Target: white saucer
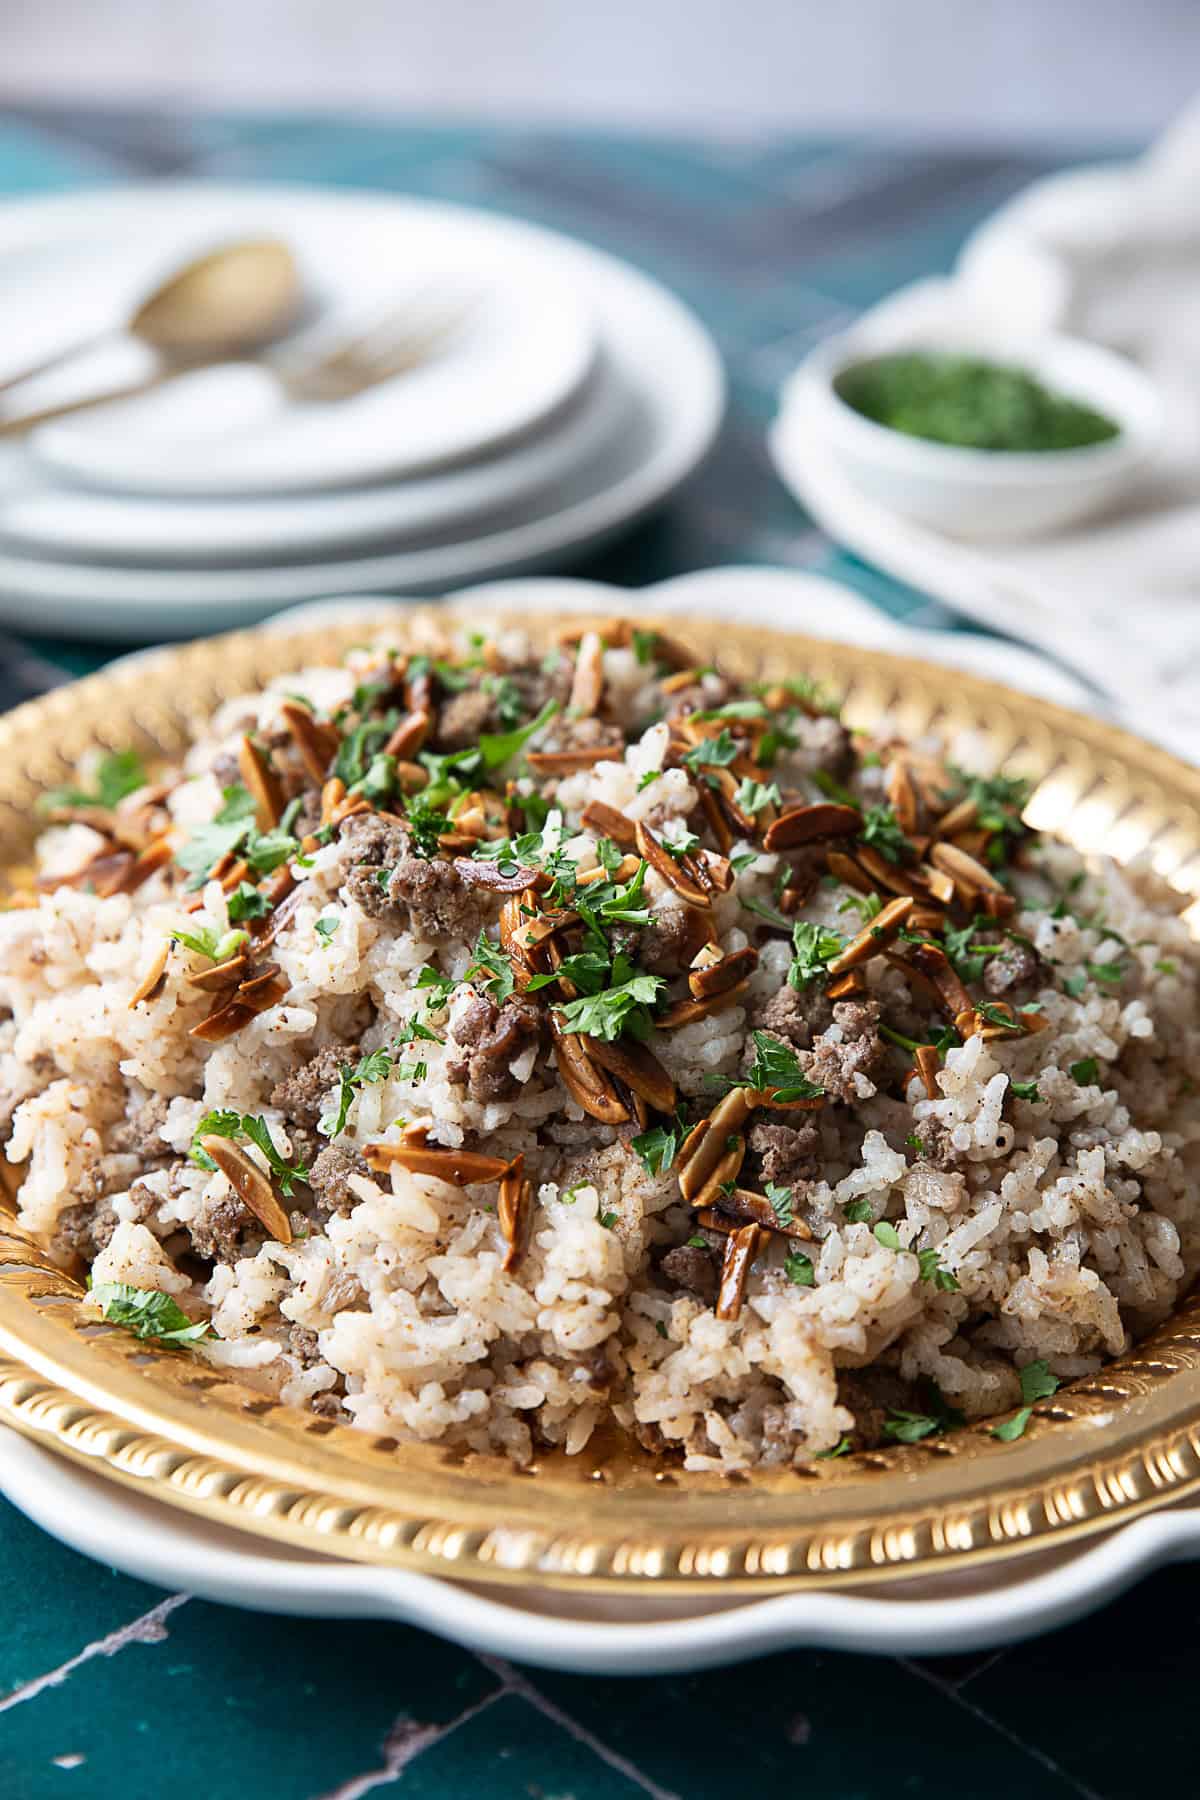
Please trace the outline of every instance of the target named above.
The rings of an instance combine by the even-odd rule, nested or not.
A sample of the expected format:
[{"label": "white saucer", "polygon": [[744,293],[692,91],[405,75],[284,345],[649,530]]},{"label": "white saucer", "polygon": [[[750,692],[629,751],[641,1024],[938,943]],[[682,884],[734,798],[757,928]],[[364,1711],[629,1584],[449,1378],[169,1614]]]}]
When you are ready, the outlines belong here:
[{"label": "white saucer", "polygon": [[[164,494],[233,494],[319,488],[390,478],[479,454],[532,428],[580,386],[592,364],[596,343],[588,291],[565,241],[506,217],[390,196],[255,186],[225,188],[171,183],[15,205],[0,215],[0,368],[27,360],[33,325],[43,342],[56,328],[65,343],[82,322],[79,294],[91,301],[85,322],[96,328],[121,317],[168,271],[223,242],[262,235],[283,239],[295,252],[315,323],[306,336],[326,345],[389,310],[419,327],[429,320],[459,321],[435,354],[402,376],[334,406],[293,405],[265,369],[233,364],[189,375],[145,396],[45,425],[31,438],[33,453],[60,473],[100,487]],[[102,374],[99,360],[5,396],[5,410],[48,403],[66,381],[87,392]]]},{"label": "white saucer", "polygon": [[577,474],[630,427],[635,402],[603,358],[581,391],[554,418],[520,444],[459,467],[380,486],[341,492],[235,498],[151,498],[50,483],[33,472],[10,492],[0,486],[0,540],[53,556],[154,564],[162,567],[284,560],[372,545],[390,547],[528,504]]}]

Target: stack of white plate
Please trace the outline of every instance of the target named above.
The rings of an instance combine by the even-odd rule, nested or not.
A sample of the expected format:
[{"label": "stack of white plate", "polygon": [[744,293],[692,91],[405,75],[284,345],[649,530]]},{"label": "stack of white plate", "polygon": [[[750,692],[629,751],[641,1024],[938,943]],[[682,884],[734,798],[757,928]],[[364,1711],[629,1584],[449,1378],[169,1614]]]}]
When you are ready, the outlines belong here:
[{"label": "stack of white plate", "polygon": [[[285,240],[300,265],[309,315],[333,335],[373,312],[459,308],[464,323],[428,362],[355,398],[322,407],[290,403],[266,368],[243,363],[195,371],[146,395],[50,422],[0,448],[0,619],[27,629],[113,639],[178,637],[242,624],[292,602],[363,590],[429,594],[463,582],[561,564],[602,542],[662,501],[705,455],[722,416],[723,378],[715,347],[694,316],[655,282],[602,252],[510,218],[411,200],[316,189],[162,185],[19,204],[0,212],[0,380],[73,338],[125,318],[164,274],[223,242],[261,236]],[[95,352],[68,374],[84,390],[138,377],[150,364],[150,354],[129,342]],[[62,376],[5,394],[7,412],[60,397]]]}]

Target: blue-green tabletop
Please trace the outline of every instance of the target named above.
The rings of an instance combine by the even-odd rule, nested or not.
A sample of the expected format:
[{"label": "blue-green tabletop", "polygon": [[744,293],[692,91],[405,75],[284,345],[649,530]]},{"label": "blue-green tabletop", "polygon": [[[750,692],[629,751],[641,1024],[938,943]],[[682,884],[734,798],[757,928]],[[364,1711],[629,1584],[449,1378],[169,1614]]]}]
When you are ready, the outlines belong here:
[{"label": "blue-green tabletop", "polygon": [[[394,1625],[259,1618],[144,1586],[62,1549],[0,1500],[0,1800],[348,1800],[395,1793],[431,1800],[608,1800],[753,1794],[755,1800],[892,1800],[896,1796],[989,1800],[1138,1800],[1153,1792],[1193,1793],[1190,1698],[1200,1577],[1190,1566],[1158,1573],[1093,1619],[1010,1651],[900,1660],[798,1650],[726,1673],[604,1680],[524,1669]],[[836,549],[799,510],[772,476],[763,441],[779,383],[810,344],[904,281],[947,268],[969,227],[1057,160],[1024,148],[972,150],[806,139],[740,144],[338,118],[10,108],[0,115],[0,199],[166,175],[320,183],[418,194],[501,209],[577,234],[662,277],[694,306],[718,339],[731,375],[731,411],[715,454],[664,513],[579,572],[632,587],[708,565],[751,562],[810,568],[847,581],[891,614],[934,628],[959,628],[946,611]],[[32,615],[27,639],[0,647],[0,706],[104,661],[100,647],[38,639]]]}]

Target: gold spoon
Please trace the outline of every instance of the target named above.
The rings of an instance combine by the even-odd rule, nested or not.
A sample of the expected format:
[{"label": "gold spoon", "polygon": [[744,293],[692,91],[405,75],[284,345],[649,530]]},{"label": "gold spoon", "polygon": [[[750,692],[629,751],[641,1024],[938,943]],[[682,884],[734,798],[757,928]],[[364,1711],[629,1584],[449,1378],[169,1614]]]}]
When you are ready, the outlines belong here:
[{"label": "gold spoon", "polygon": [[0,433],[26,429],[45,418],[146,391],[193,368],[237,357],[278,338],[296,319],[303,294],[298,270],[288,246],[272,239],[238,241],[205,254],[175,273],[144,300],[124,324],[93,334],[0,382],[0,393],[117,338],[130,336],[158,353],[162,365],[154,373],[118,390],[71,402],[0,424]]}]

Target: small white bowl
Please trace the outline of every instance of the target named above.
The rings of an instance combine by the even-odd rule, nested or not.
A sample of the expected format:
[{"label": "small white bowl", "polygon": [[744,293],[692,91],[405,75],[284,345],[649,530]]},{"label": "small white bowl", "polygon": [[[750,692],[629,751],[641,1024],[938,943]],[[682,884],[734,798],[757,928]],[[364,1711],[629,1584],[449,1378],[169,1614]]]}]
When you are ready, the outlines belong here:
[{"label": "small white bowl", "polygon": [[[1065,336],[1043,336],[1033,340],[1001,340],[993,329],[932,328],[886,342],[852,332],[825,342],[809,356],[799,373],[806,425],[820,436],[862,494],[893,511],[962,540],[1012,538],[1048,532],[1111,504],[1127,490],[1163,440],[1163,410],[1156,386],[1128,359],[1094,344]],[[836,391],[836,379],[852,366],[906,350],[965,354],[1027,370],[1054,392],[1093,407],[1118,426],[1117,436],[1097,444],[1069,450],[1017,452],[961,448],[915,437],[874,422],[854,410]]]}]

